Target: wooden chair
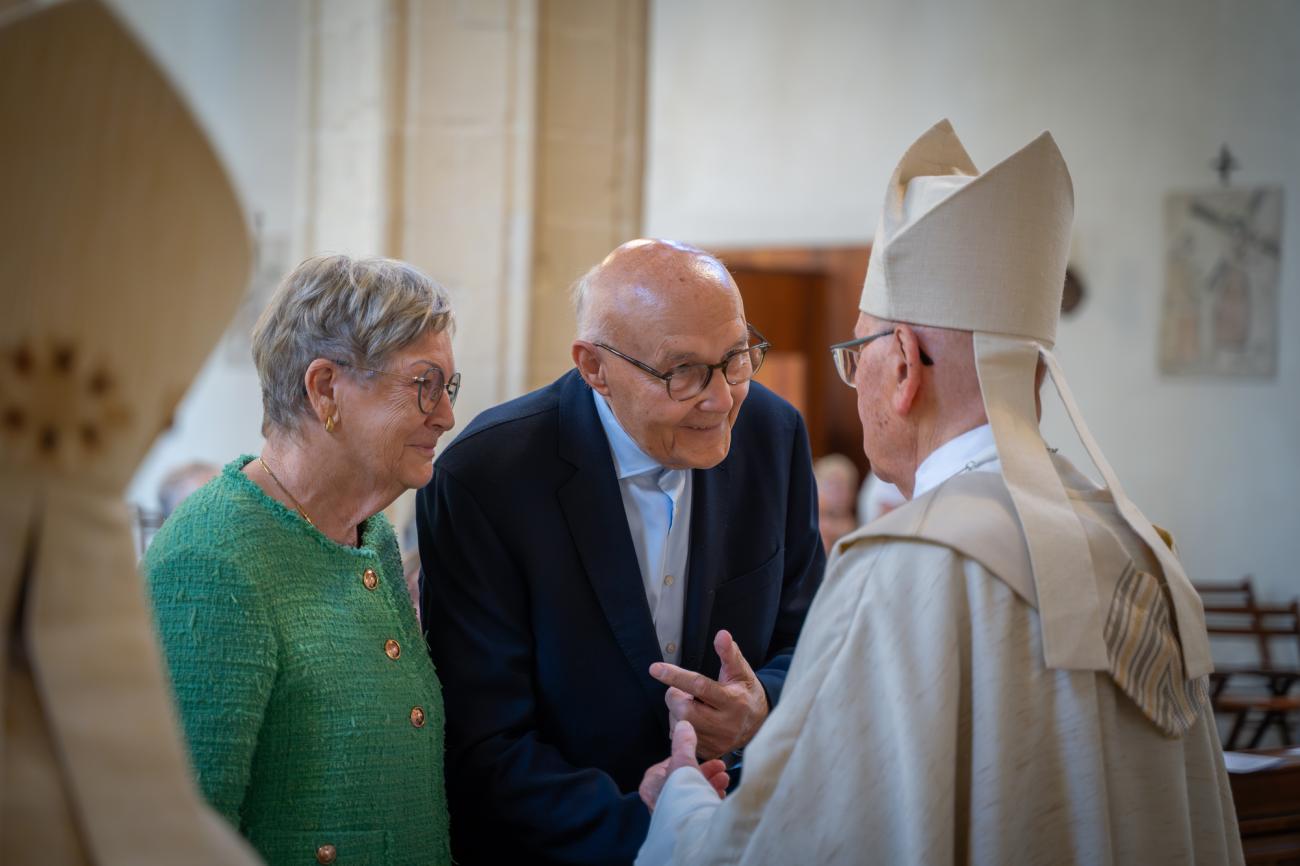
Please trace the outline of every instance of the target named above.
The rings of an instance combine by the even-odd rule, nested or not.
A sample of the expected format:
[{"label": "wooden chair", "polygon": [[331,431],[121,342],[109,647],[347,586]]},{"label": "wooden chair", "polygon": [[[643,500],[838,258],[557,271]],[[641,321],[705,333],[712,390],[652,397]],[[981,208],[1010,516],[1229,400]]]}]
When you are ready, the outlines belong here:
[{"label": "wooden chair", "polygon": [[1285,745],[1292,745],[1291,723],[1294,714],[1300,713],[1300,695],[1291,694],[1300,679],[1300,669],[1280,652],[1283,642],[1292,642],[1300,651],[1300,601],[1285,606],[1259,604],[1248,576],[1235,583],[1197,584],[1205,607],[1207,630],[1211,636],[1232,636],[1251,639],[1255,652],[1255,661],[1245,664],[1216,665],[1211,694],[1215,712],[1233,715],[1233,724],[1224,746],[1228,749],[1235,749],[1249,726],[1253,716],[1257,716],[1248,747],[1257,748],[1268,729],[1276,726]]}]

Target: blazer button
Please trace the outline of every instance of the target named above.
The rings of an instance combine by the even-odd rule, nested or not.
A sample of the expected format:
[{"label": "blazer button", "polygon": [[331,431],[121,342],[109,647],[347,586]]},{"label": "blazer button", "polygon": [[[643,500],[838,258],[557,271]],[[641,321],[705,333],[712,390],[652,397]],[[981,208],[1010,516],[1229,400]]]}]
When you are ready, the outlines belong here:
[{"label": "blazer button", "polygon": [[333,864],[337,858],[337,851],[335,846],[331,844],[325,844],[318,847],[316,851],[316,861],[320,864]]},{"label": "blazer button", "polygon": [[417,728],[421,728],[425,725],[426,717],[425,712],[421,706],[414,706],[410,713],[410,720],[412,725]]},{"label": "blazer button", "polygon": [[388,639],[385,643],[385,653],[389,658],[394,660],[398,659],[401,653],[400,643],[393,639]]},{"label": "blazer button", "polygon": [[374,570],[368,568],[363,572],[362,579],[363,585],[368,590],[374,591],[378,584],[378,576]]}]

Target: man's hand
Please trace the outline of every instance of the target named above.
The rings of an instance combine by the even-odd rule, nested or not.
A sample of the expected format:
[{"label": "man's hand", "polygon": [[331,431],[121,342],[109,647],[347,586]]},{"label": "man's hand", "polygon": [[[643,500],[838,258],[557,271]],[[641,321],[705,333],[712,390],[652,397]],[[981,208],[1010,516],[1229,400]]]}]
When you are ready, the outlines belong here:
[{"label": "man's hand", "polygon": [[700,765],[696,757],[697,737],[689,722],[677,722],[673,732],[671,757],[654,765],[648,769],[639,788],[639,795],[652,813],[669,775],[680,767],[694,767],[702,773],[720,797],[724,797],[729,780],[724,761],[714,759]]},{"label": "man's hand", "polygon": [[670,728],[675,734],[678,721],[689,721],[698,735],[698,754],[704,758],[713,758],[746,746],[769,712],[765,691],[728,631],[720,630],[715,637],[714,647],[722,663],[718,682],[668,663],[655,663],[650,666],[650,675],[669,686],[665,698],[670,714]]}]

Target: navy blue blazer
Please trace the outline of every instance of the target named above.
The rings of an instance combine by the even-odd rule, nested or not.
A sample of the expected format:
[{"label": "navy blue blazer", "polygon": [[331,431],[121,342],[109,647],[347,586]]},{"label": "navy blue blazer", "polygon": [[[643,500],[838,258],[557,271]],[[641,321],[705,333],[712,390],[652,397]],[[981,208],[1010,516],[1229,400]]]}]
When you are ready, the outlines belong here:
[{"label": "navy blue blazer", "polygon": [[[587,385],[575,369],[546,387],[483,413],[440,455],[431,482],[418,495],[417,515],[423,571],[421,608],[429,649],[441,681],[446,708],[447,776],[454,852],[460,863],[631,863],[646,835],[650,816],[636,793],[645,769],[668,756],[670,744],[664,686],[648,675],[650,663],[662,660],[607,441]],[[755,669],[773,706],[779,697],[798,634],[824,569],[807,432],[798,411],[755,382],[735,422],[729,456],[713,470],[695,470],[681,665],[716,678],[721,667],[711,642],[718,629],[728,628]]]}]

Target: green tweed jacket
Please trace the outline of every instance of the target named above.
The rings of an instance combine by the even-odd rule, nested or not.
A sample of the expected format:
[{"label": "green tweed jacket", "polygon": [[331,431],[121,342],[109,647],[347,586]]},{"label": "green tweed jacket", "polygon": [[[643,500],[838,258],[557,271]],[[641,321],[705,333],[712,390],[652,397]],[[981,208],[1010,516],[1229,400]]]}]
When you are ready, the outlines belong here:
[{"label": "green tweed jacket", "polygon": [[358,549],[337,545],[266,494],[240,471],[252,458],[245,455],[226,466],[221,475],[187,499],[157,533],[143,563],[198,782],[207,799],[252,842],[269,864],[444,864],[451,863],[443,772],[444,715],[440,687],[408,596],[393,528],[381,513],[362,524]]}]

